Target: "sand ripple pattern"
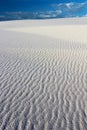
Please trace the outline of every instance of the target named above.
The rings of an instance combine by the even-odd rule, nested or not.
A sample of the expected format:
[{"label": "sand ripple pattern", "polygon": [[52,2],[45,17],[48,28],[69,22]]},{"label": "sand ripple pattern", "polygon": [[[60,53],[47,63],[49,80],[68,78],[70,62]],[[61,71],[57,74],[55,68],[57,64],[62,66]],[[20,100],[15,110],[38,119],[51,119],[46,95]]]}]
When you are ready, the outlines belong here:
[{"label": "sand ripple pattern", "polygon": [[12,49],[0,50],[0,130],[87,130],[87,51],[82,49],[75,50],[73,49],[70,50],[64,49]]}]

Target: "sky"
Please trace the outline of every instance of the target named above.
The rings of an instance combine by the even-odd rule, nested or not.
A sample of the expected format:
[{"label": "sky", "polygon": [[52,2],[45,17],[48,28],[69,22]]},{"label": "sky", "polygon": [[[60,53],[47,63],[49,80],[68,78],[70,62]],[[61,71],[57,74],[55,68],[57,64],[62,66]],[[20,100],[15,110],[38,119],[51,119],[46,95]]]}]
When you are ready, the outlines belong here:
[{"label": "sky", "polygon": [[0,12],[3,11],[32,11],[43,10],[47,10],[48,9],[49,10],[51,4],[67,3],[73,2],[80,3],[87,1],[85,0],[0,0]]},{"label": "sky", "polygon": [[56,18],[69,17],[86,16],[87,14],[87,0],[0,0],[0,22],[1,20],[20,19],[29,19],[50,18]]}]

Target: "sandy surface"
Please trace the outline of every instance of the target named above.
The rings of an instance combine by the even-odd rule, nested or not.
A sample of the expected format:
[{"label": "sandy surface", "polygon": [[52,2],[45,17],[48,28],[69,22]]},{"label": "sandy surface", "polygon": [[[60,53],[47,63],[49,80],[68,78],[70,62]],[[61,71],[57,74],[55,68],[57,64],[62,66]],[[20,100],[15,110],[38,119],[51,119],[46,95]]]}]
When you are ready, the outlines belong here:
[{"label": "sandy surface", "polygon": [[47,25],[49,26],[43,26],[37,27],[39,26],[35,27],[28,27],[12,28],[11,28],[7,30],[18,32],[22,32],[26,33],[37,34],[41,36],[47,36],[53,38],[59,39],[59,38],[63,40],[80,42],[85,43],[87,43],[87,25],[73,25],[75,26],[71,25],[49,25],[51,26]]},{"label": "sandy surface", "polygon": [[87,35],[86,37],[87,31],[87,18],[71,18],[73,19],[39,20],[41,21],[27,20],[21,21],[1,22],[0,25],[0,130],[87,130]]}]

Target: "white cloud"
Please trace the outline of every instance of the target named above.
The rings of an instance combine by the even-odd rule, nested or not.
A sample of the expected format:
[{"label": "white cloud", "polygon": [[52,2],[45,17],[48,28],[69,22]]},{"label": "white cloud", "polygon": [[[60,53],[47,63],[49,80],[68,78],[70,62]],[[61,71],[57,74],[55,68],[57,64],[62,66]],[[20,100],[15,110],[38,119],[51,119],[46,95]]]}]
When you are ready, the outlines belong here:
[{"label": "white cloud", "polygon": [[71,9],[71,7],[75,4],[73,2],[71,3],[66,3],[67,8]]},{"label": "white cloud", "polygon": [[85,14],[86,12],[87,14],[87,2],[81,3],[76,3],[72,2],[70,3],[63,3],[57,4],[53,4],[52,7],[57,10],[61,10],[62,13],[60,14],[64,17],[68,17],[75,16],[73,17],[77,16],[75,17],[80,16],[81,16]]}]

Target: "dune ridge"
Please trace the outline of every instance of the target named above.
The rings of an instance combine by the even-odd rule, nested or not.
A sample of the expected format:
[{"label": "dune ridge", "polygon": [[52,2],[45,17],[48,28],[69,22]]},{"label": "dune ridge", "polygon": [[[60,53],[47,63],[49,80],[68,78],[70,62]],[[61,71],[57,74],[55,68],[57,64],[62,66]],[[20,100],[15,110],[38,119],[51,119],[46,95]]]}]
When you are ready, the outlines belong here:
[{"label": "dune ridge", "polygon": [[[30,32],[27,34],[20,32],[8,31],[2,28],[0,31],[3,37],[1,37],[0,42],[0,129],[3,130],[87,130],[87,102],[86,104],[87,96],[87,60],[86,62],[87,56],[87,44],[82,42],[63,40],[59,38],[56,39],[51,37],[45,36],[41,36],[38,34],[31,34]],[[10,25],[7,27],[10,28]],[[44,26],[44,20],[43,23]]]}]

